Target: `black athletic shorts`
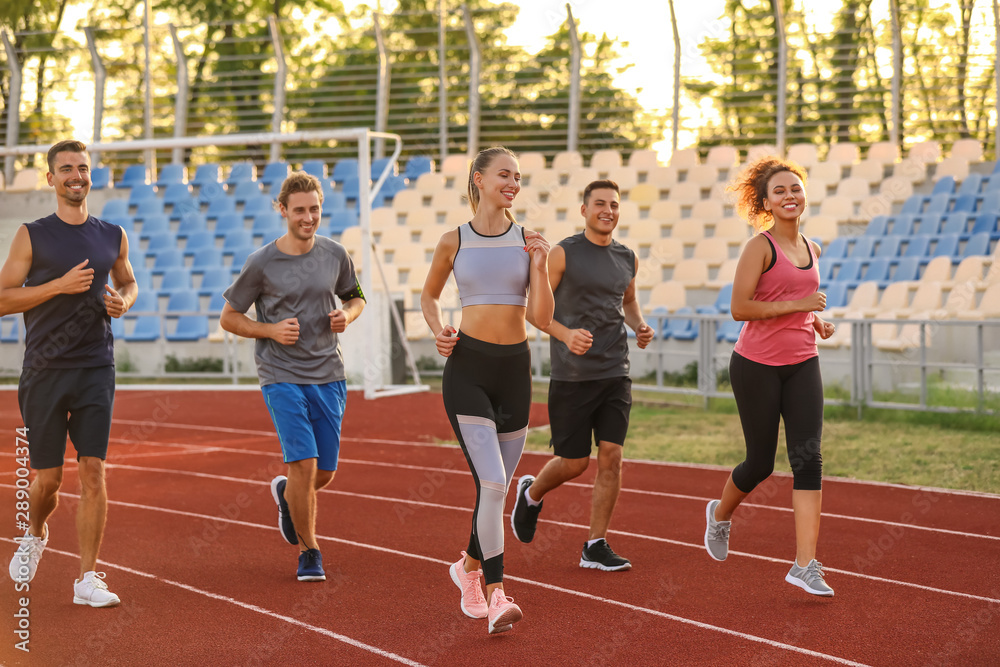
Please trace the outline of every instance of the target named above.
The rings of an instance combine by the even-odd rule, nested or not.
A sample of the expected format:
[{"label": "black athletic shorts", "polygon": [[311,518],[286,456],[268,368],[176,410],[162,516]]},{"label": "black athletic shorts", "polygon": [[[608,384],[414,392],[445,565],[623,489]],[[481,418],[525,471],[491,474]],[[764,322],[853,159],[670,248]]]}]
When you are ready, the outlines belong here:
[{"label": "black athletic shorts", "polygon": [[550,381],[548,399],[548,410],[552,436],[551,443],[555,454],[563,458],[576,459],[590,457],[592,444],[603,441],[623,445],[627,434],[631,404],[631,380],[628,376],[586,381]]},{"label": "black athletic shorts", "polygon": [[115,389],[115,370],[113,365],[89,368],[37,370],[28,368],[22,371],[18,387],[18,399],[23,422],[26,427],[31,468],[38,469],[61,467],[64,461],[67,433],[77,451],[77,461],[82,456],[95,457],[104,460],[107,454]]}]

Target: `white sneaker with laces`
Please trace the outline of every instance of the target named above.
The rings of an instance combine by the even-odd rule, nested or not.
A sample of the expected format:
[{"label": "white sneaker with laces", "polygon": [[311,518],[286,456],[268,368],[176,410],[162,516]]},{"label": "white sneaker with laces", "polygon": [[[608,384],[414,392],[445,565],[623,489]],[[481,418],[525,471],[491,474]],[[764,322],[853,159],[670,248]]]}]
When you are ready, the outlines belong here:
[{"label": "white sneaker with laces", "polygon": [[9,571],[12,580],[19,583],[30,582],[35,575],[38,565],[48,541],[50,534],[44,539],[31,535],[26,532],[24,537],[19,539],[19,546],[10,562]]},{"label": "white sneaker with laces", "polygon": [[94,607],[110,607],[120,604],[120,599],[116,594],[111,593],[103,580],[106,575],[102,572],[89,571],[84,574],[83,578],[74,583],[74,603]]}]

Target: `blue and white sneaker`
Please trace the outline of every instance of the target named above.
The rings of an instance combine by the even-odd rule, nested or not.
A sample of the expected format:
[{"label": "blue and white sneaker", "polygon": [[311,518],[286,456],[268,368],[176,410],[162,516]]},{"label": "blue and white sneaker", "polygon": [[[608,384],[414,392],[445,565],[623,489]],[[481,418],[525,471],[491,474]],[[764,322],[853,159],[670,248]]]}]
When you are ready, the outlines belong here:
[{"label": "blue and white sneaker", "polygon": [[326,577],[322,564],[322,553],[317,549],[309,549],[300,553],[297,577],[299,581],[325,581]]},{"label": "blue and white sneaker", "polygon": [[289,511],[288,505],[284,497],[284,492],[286,485],[288,479],[284,476],[276,476],[271,483],[271,490],[272,496],[278,507],[279,512],[278,519],[278,526],[285,541],[295,546],[299,543],[295,528],[291,517]]}]

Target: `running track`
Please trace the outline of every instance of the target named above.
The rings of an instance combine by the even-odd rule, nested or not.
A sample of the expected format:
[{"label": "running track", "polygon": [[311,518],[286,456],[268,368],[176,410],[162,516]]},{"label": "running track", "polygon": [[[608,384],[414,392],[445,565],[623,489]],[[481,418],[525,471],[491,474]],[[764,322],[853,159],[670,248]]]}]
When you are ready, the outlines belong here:
[{"label": "running track", "polygon": [[[261,665],[280,664],[369,665],[562,664],[669,665],[1000,665],[1000,496],[826,479],[820,553],[836,598],[817,599],[782,581],[794,553],[789,476],[776,475],[754,492],[734,523],[730,558],[724,563],[712,562],[703,549],[704,505],[721,487],[729,471],[713,468],[628,461],[610,542],[635,563],[631,572],[606,573],[578,568],[579,551],[586,534],[592,473],[550,494],[534,543],[522,545],[507,530],[506,583],[526,617],[510,633],[489,637],[485,622],[465,618],[447,569],[467,540],[475,489],[459,448],[428,446],[427,441],[453,439],[438,396],[429,394],[367,401],[350,394],[339,475],[321,497],[318,527],[328,578],[324,584],[295,581],[296,551],[280,539],[268,481],[283,470],[273,429],[258,391],[120,390],[116,403],[108,479],[110,510],[100,567],[124,603],[113,610],[72,605],[71,584],[79,568],[73,514],[78,486],[74,462],[68,459],[61,505],[50,521],[52,539],[30,591],[30,654],[14,649],[17,599],[11,582],[3,596],[0,662],[7,665]],[[14,429],[21,425],[14,391],[0,392],[0,422],[8,440],[0,457],[5,551],[14,550]],[[526,453],[517,474],[538,472],[548,456]],[[545,406],[534,406],[532,425],[545,423]]]}]

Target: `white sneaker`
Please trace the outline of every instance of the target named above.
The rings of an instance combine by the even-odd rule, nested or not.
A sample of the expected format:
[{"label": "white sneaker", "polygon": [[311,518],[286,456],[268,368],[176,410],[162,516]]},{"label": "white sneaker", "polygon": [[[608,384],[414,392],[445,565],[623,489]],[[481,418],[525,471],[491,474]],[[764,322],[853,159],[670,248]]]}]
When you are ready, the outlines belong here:
[{"label": "white sneaker", "polygon": [[9,572],[12,580],[19,583],[30,582],[35,575],[38,565],[48,541],[50,532],[44,540],[26,533],[24,537],[19,539],[20,544],[10,563]]},{"label": "white sneaker", "polygon": [[102,572],[89,571],[85,573],[82,579],[74,583],[74,603],[94,607],[108,607],[120,604],[120,598],[109,590],[103,580],[106,575]]}]

